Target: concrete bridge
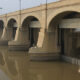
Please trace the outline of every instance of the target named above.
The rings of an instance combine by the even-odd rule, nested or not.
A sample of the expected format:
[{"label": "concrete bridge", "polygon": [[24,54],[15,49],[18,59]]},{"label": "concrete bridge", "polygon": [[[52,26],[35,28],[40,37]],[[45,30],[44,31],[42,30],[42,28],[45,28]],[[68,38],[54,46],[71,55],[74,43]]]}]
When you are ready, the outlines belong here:
[{"label": "concrete bridge", "polygon": [[[10,50],[28,50],[30,54],[30,58],[33,59],[40,59],[41,57],[41,60],[50,59],[52,59],[60,58],[60,55],[75,56],[75,53],[72,52],[75,52],[78,48],[79,50],[80,45],[79,40],[79,31],[76,29],[80,28],[80,22],[79,24],[80,16],[80,2],[79,0],[73,1],[75,0],[62,0],[57,2],[56,2],[45,5],[43,5],[36,7],[19,11],[14,12],[3,15],[0,16],[0,45],[8,45]],[[78,38],[74,38],[77,36],[78,36]],[[64,32],[64,36],[63,34]],[[78,55],[78,52],[77,53]]]}]

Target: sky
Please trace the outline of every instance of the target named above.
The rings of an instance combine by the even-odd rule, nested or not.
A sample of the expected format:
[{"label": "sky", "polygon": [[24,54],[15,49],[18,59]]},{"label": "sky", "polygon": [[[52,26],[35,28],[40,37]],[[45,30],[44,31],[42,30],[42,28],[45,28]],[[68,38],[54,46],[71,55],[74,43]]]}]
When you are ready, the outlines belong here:
[{"label": "sky", "polygon": [[[20,0],[0,0],[0,8],[3,8],[1,9],[0,10],[0,15],[5,14],[19,10],[20,10]],[[41,5],[41,4],[45,4],[46,2],[46,0],[21,0],[21,9],[25,9],[30,8]],[[47,0],[47,4],[48,3],[59,1],[60,0]]]}]

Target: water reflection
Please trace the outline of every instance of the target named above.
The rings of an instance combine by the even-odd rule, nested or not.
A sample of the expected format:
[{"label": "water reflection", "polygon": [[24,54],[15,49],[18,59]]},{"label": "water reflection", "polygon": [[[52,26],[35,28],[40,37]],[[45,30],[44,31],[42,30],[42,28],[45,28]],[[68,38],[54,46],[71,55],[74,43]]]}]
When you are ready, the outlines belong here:
[{"label": "water reflection", "polygon": [[[61,62],[55,61],[57,62],[33,62],[29,61],[29,59],[27,55],[27,52],[20,52],[16,51],[18,52],[13,51],[15,52],[8,51],[7,47],[0,47],[0,80],[80,80],[80,76],[79,71],[78,73],[79,67],[77,65],[73,65],[68,63]],[[4,79],[3,77],[2,75],[4,75]]]},{"label": "water reflection", "polygon": [[2,53],[0,51],[0,65],[4,65],[5,63]]}]

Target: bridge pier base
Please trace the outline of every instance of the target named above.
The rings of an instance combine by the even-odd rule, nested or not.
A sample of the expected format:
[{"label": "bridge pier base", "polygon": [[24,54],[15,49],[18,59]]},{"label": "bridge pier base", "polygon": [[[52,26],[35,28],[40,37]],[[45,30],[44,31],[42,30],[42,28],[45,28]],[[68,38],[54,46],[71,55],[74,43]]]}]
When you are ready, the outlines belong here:
[{"label": "bridge pier base", "polygon": [[27,29],[19,28],[18,28],[16,33],[15,40],[11,41],[8,42],[9,50],[15,50],[19,51],[17,50],[22,51],[30,49],[29,48],[30,43],[28,37],[29,37],[28,32],[28,30]]},{"label": "bridge pier base", "polygon": [[2,38],[1,36],[0,42],[0,46],[1,46],[4,45],[2,46],[8,45],[8,41],[11,40],[12,36],[12,28],[7,28],[5,27],[3,31]]},{"label": "bridge pier base", "polygon": [[45,51],[41,48],[35,47],[31,47],[33,48],[30,48],[29,52],[29,56],[30,60],[35,61],[43,61],[56,60],[60,60],[61,58],[60,53],[57,53]]},{"label": "bridge pier base", "polygon": [[10,41],[9,40],[8,45],[9,50],[13,51],[17,50],[15,51],[28,51],[29,47],[29,43],[23,43],[16,41]]}]

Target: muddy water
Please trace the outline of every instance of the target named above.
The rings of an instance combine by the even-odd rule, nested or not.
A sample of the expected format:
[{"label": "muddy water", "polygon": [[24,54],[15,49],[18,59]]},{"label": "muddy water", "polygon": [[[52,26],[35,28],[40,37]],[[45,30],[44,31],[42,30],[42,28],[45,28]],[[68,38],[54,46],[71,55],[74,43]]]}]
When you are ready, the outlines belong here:
[{"label": "muddy water", "polygon": [[80,80],[80,67],[76,65],[68,64],[70,63],[61,62],[55,61],[57,62],[36,62],[38,61],[34,62],[31,62],[29,59],[27,52],[12,51],[8,51],[8,48],[6,47],[0,47],[0,80]]}]

